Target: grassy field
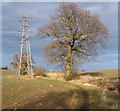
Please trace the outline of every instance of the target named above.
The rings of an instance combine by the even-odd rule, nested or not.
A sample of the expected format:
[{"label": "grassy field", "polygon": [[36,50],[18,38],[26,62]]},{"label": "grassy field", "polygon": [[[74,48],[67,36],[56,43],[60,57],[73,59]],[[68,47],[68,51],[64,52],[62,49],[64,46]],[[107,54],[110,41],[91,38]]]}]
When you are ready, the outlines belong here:
[{"label": "grassy field", "polygon": [[104,95],[104,91],[101,89],[94,87],[86,86],[82,85],[78,85],[71,82],[67,82],[62,80],[52,80],[43,78],[35,79],[23,79],[17,80],[16,77],[16,71],[14,70],[9,70],[5,71],[2,71],[3,78],[2,83],[2,105],[3,109],[82,109],[86,108],[87,109],[100,109],[104,108],[111,109],[117,108],[116,107],[114,103],[116,103],[117,99],[113,97],[110,97],[106,99]]},{"label": "grassy field", "polygon": [[107,78],[114,78],[118,77],[118,71],[120,71],[120,70],[116,69],[111,69],[113,70],[103,70],[89,71],[85,71],[78,73],[81,74],[85,74],[83,73],[89,74],[90,74],[90,73],[94,75],[94,74],[98,74],[98,76],[101,76]]}]

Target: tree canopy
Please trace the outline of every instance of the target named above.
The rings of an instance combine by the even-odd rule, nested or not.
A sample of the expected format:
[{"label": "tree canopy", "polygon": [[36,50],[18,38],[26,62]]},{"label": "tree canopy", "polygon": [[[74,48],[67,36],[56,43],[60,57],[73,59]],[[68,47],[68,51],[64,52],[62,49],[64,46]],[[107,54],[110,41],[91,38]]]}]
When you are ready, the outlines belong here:
[{"label": "tree canopy", "polygon": [[[27,63],[26,53],[23,53],[24,56],[22,57],[21,62],[21,74],[23,75],[27,74],[27,69],[26,71]],[[19,67],[20,61],[20,54],[16,54],[16,56],[15,54],[12,62],[10,62],[10,66],[11,64],[15,70],[16,69]],[[32,63],[35,64],[35,62],[32,57]],[[33,66],[32,65],[32,67],[33,67]]]},{"label": "tree canopy", "polygon": [[71,71],[73,68],[74,64],[79,63],[83,63],[83,62],[91,60],[99,54],[99,51],[100,47],[105,47],[106,45],[106,41],[108,38],[108,31],[106,27],[100,20],[98,15],[96,15],[92,14],[89,10],[84,9],[80,9],[76,3],[61,3],[56,11],[55,15],[51,16],[51,19],[49,23],[38,28],[38,34],[41,38],[48,37],[53,37],[52,42],[45,46],[45,54],[47,57],[49,62],[58,64],[58,65],[64,67],[67,73],[65,74],[68,75],[66,76],[71,75]]}]

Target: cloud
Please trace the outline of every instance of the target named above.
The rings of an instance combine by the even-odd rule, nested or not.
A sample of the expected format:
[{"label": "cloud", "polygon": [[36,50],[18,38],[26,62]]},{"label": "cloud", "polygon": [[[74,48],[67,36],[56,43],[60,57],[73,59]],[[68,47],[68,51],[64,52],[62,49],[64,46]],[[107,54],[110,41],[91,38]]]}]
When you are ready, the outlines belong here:
[{"label": "cloud", "polygon": [[114,54],[110,53],[112,54],[105,54],[101,56],[108,57],[118,57],[118,53],[112,53]]},{"label": "cloud", "polygon": [[116,60],[111,60],[113,61],[103,62],[96,62],[93,64],[101,65],[105,65],[110,66],[113,65],[111,66],[115,65],[118,65],[118,61]]}]

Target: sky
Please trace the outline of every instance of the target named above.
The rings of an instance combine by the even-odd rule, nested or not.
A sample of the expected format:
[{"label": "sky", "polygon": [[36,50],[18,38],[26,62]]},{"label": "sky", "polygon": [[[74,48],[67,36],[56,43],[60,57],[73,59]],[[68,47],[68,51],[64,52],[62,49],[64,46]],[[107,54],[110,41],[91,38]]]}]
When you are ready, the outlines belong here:
[{"label": "sky", "polygon": [[[21,18],[23,13],[26,12],[31,18],[29,21],[29,25],[31,26],[29,30],[30,37],[31,37],[30,41],[31,45],[31,51],[33,58],[36,62],[35,66],[42,66],[44,69],[49,70],[59,70],[61,69],[55,67],[55,65],[51,64],[51,65],[47,63],[46,58],[45,59],[43,52],[44,45],[50,42],[48,39],[41,39],[36,35],[37,31],[37,27],[39,27],[43,25],[48,23],[50,19],[50,15],[54,15],[55,13],[55,9],[59,6],[59,2],[3,2],[2,5],[2,66],[8,66],[8,68],[12,68],[13,67],[9,65],[10,63],[13,59],[14,55],[19,53],[20,45],[20,41],[21,33],[17,33],[21,28],[21,22],[18,21],[22,19]],[[106,25],[109,31],[110,37],[109,41],[107,41],[108,45],[106,49],[102,49],[102,54],[97,57],[94,61],[85,63],[85,64],[78,66],[79,70],[98,70],[113,69],[117,69],[118,67],[118,9],[117,5],[118,6],[117,2],[77,2],[79,8],[86,9],[90,9],[93,14],[97,14],[100,16],[100,20]]]}]

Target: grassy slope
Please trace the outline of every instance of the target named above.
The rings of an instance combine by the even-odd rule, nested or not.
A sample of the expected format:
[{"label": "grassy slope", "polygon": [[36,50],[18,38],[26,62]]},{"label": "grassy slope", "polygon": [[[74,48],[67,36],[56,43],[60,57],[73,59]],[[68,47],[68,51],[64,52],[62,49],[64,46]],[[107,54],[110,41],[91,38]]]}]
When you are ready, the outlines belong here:
[{"label": "grassy slope", "polygon": [[[103,77],[109,78],[114,77],[118,77],[118,71],[120,71],[120,68],[119,70],[117,69],[114,69],[110,70],[101,70],[91,71],[87,71],[79,72],[79,74],[87,73],[91,72],[90,73],[94,72],[92,73],[99,73],[103,74]],[[13,75],[11,74],[15,75],[16,74],[16,70],[4,70],[3,72],[2,70],[2,75]],[[55,73],[65,73],[61,71],[47,71],[49,74],[49,72],[54,74]]]},{"label": "grassy slope", "polygon": [[[118,76],[118,69],[114,69],[110,70],[101,70],[91,71],[87,71],[79,72],[79,74],[88,73],[88,74],[91,73],[98,73],[102,74],[102,77],[109,78],[119,77]],[[65,72],[59,71],[47,71],[47,73],[52,73],[50,74],[54,73],[53,74],[59,73],[63,74]]]},{"label": "grassy slope", "polygon": [[88,73],[98,73],[102,74],[103,77],[107,78],[111,78],[118,77],[118,69],[114,69],[110,70],[103,70],[89,71],[84,71],[79,73],[79,74]]},{"label": "grassy slope", "polygon": [[102,103],[100,95],[101,97],[100,91],[98,91],[95,89],[83,86],[78,86],[73,84],[69,82],[54,80],[45,79],[41,78],[42,79],[24,80],[18,80],[14,78],[16,77],[15,75],[16,71],[14,70],[10,70],[6,71],[3,71],[3,85],[2,89],[3,91],[2,95],[3,109],[18,108],[26,108],[30,109],[34,108],[41,109],[41,108],[46,109],[46,108],[49,109],[70,108],[104,108],[103,106],[101,107],[100,104]]},{"label": "grassy slope", "polygon": [[[3,105],[3,109],[18,108],[31,108],[29,109],[36,108],[49,108],[69,108],[71,107],[69,103],[70,103],[69,98],[70,98],[72,93],[74,92],[77,93],[77,89],[74,86],[67,82],[54,80],[42,79],[24,80],[19,80],[15,79],[15,74],[14,76],[15,71],[11,71],[10,70],[6,71],[3,71],[3,89],[2,99]],[[80,107],[80,104],[82,104],[82,101],[81,103],[76,107]],[[81,99],[83,99],[83,96],[81,96]],[[83,92],[78,92],[81,93]]]}]

